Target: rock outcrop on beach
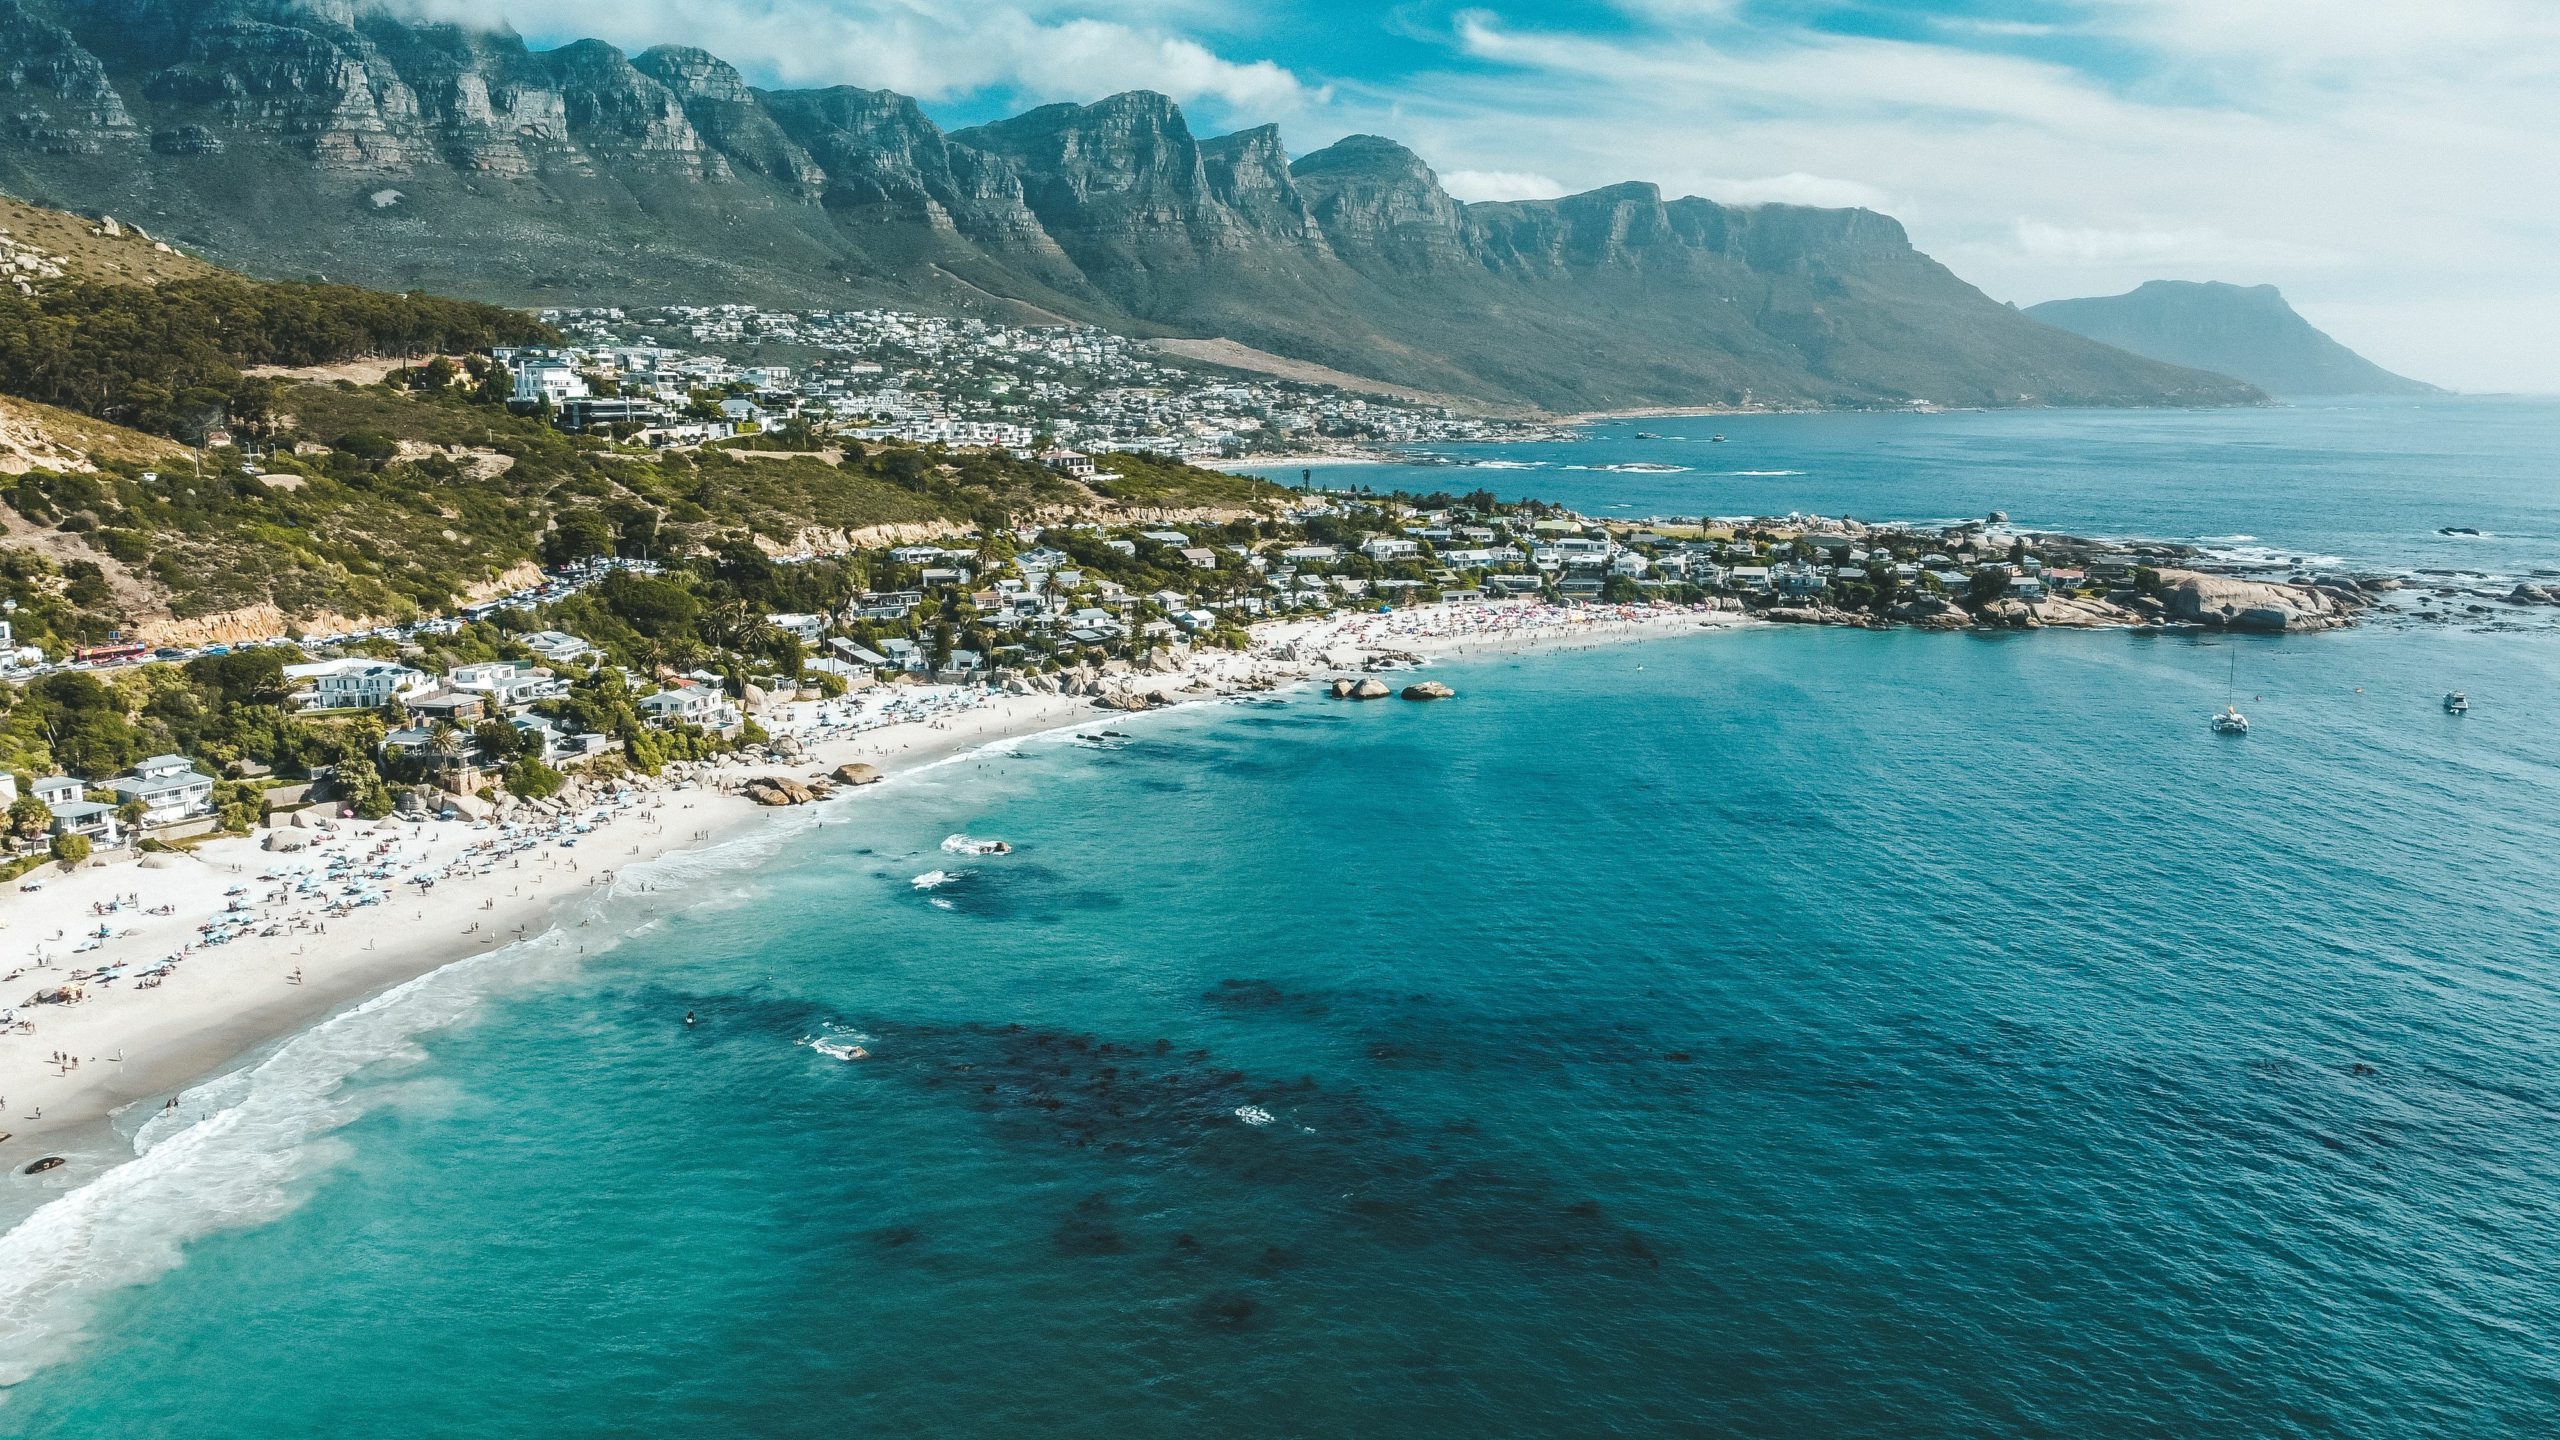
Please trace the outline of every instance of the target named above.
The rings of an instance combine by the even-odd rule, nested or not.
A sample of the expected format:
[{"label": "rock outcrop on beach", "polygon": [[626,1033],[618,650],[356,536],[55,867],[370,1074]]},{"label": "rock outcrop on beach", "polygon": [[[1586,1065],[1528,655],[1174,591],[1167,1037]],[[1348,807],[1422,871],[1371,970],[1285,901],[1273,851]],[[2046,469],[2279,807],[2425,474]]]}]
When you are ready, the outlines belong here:
[{"label": "rock outcrop on beach", "polygon": [[779,807],[809,804],[822,797],[806,785],[787,776],[770,775],[757,777],[747,782],[743,790],[746,797],[760,805]]},{"label": "rock outcrop on beach", "polygon": [[474,7],[358,4],[351,0],[0,0],[0,187],[61,208],[111,213],[250,273],[326,278],[524,303],[716,302],[902,308],[1043,323],[1064,319],[1174,340],[1230,341],[1246,363],[1310,362],[1387,384],[1501,404],[1580,410],[1656,404],[1876,405],[2235,404],[2264,398],[2243,383],[2138,357],[2030,319],[1986,296],[1913,247],[1898,221],[1866,209],[1726,205],[1633,182],[1551,200],[1459,203],[1415,152],[1382,136],[1353,136],[1293,160],[1272,127],[1203,139],[1168,97],[1139,90],[945,133],[907,96],[849,88],[758,91],[718,57],[685,46],[626,53],[594,39],[538,51],[511,32],[446,22]]},{"label": "rock outcrop on beach", "polygon": [[875,765],[859,762],[848,762],[838,766],[834,772],[834,779],[840,784],[851,786],[862,786],[880,783],[886,777]]},{"label": "rock outcrop on beach", "polygon": [[1438,681],[1424,681],[1406,687],[1402,692],[1402,698],[1409,701],[1428,701],[1455,698],[1454,689]]},{"label": "rock outcrop on beach", "polygon": [[2335,592],[2314,586],[2252,580],[2181,570],[2161,570],[2165,614],[2172,620],[2220,629],[2267,632],[2324,630],[2354,623],[2354,608]]}]

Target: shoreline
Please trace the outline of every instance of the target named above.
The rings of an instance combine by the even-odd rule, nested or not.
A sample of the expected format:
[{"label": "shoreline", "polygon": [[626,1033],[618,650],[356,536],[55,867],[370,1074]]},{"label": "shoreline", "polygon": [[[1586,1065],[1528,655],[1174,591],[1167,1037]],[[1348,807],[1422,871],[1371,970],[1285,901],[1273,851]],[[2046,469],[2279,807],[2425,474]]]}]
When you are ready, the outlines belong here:
[{"label": "shoreline", "polygon": [[[1249,651],[1196,653],[1174,672],[1115,675],[1119,696],[944,692],[949,709],[846,734],[827,728],[832,702],[794,702],[776,736],[808,734],[799,760],[720,764],[581,805],[546,832],[515,837],[465,821],[342,821],[329,830],[262,831],[134,861],[30,873],[40,891],[0,893],[0,936],[15,959],[0,1001],[34,1032],[0,1031],[0,1175],[55,1195],[134,1157],[116,1122],[136,1104],[174,1097],[253,1062],[289,1038],[424,975],[519,942],[566,935],[571,902],[607,893],[622,868],[717,847],[752,832],[758,815],[803,809],[760,805],[735,791],[755,775],[805,776],[857,761],[878,766],[885,778],[907,775],[989,746],[1142,710],[1235,697],[1409,660],[1482,653],[1596,646],[1739,627],[1750,622],[1723,612],[1625,607],[1570,610],[1526,606],[1442,607],[1265,624]],[[378,879],[382,900],[328,916],[325,898],[294,890],[335,859],[330,886],[350,871]],[[203,930],[244,905],[265,933],[194,949]],[[74,1005],[26,1002],[104,967]],[[269,833],[307,838],[311,848],[288,852],[261,848]],[[38,1178],[18,1175],[29,1162],[57,1154],[70,1161]],[[136,982],[183,945],[183,958],[146,989]],[[103,925],[113,934],[91,950],[73,948]],[[860,803],[850,786],[829,803]],[[441,876],[431,888],[409,883],[417,875]]]}]

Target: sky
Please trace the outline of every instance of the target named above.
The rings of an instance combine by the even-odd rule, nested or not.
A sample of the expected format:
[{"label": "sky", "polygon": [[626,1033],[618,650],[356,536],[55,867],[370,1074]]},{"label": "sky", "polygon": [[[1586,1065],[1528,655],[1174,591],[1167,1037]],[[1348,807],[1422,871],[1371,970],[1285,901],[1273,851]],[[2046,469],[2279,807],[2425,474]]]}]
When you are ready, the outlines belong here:
[{"label": "sky", "polygon": [[2275,283],[2312,322],[2389,368],[2461,390],[2560,392],[2560,0],[1481,0],[421,0],[433,7],[504,18],[538,44],[592,35],[631,49],[690,42],[729,59],[762,86],[853,83],[910,93],[954,127],[1044,104],[1148,87],[1174,96],[1201,135],[1276,121],[1294,154],[1361,132],[1390,135],[1417,150],[1461,200],[1534,198],[1636,179],[1725,202],[1868,206],[1899,217],[1922,248],[1995,297],[2020,303],[2120,292],[2150,278]]}]

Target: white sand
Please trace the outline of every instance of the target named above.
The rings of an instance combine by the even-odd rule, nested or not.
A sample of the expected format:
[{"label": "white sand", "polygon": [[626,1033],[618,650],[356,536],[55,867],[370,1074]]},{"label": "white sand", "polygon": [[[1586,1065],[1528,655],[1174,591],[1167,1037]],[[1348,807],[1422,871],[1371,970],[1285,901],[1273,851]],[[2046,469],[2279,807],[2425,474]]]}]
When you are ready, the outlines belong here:
[{"label": "white sand", "polygon": [[[40,890],[0,892],[0,1013],[16,1022],[0,1036],[0,1166],[21,1167],[71,1128],[95,1125],[121,1106],[166,1095],[352,1003],[456,959],[545,930],[560,902],[608,880],[616,867],[715,842],[766,812],[719,787],[761,772],[806,776],[863,760],[896,774],[996,740],[1059,728],[1099,713],[1087,697],[966,693],[951,687],[889,687],[839,702],[798,702],[765,719],[769,729],[802,738],[809,751],[799,762],[730,766],[670,788],[638,788],[560,819],[508,830],[457,821],[338,821],[299,853],[264,851],[258,837],[214,840],[188,854],[35,872]],[[1381,651],[1425,655],[1611,643],[1742,623],[1737,616],[1616,606],[1563,610],[1529,603],[1416,609],[1263,624],[1249,652],[1201,652],[1176,673],[1117,676],[1112,684],[1173,699],[1199,699],[1355,669]],[[378,902],[327,913],[355,889],[380,895]],[[77,1003],[30,1003],[67,985],[80,991]],[[229,922],[234,938],[208,946],[204,929]],[[908,719],[880,723],[891,700]]]}]

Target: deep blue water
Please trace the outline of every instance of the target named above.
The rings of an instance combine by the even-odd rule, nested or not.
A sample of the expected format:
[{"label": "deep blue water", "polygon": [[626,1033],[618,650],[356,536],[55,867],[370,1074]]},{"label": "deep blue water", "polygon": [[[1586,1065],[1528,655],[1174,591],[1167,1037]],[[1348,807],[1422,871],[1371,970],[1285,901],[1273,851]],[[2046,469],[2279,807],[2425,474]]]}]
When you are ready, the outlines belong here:
[{"label": "deep blue water", "polygon": [[[115,1219],[76,1255],[0,1240],[15,1276],[118,1276],[42,1311],[83,1338],[0,1335],[0,1359],[34,1371],[0,1402],[0,1433],[35,1436],[1807,1436],[2521,1436],[2545,1434],[2559,1388],[2560,1054],[2560,636],[2395,629],[2236,643],[2249,738],[2206,732],[2232,667],[2226,642],[2125,634],[1956,636],[1776,629],[1561,655],[1448,663],[1455,703],[1356,707],[1305,697],[1148,717],[1120,751],[1038,741],[864,792],[813,829],[669,866],[580,935],[630,934],[610,952],[481,961],[296,1041],[221,1091],[237,1103],[71,1203]],[[930,894],[909,885],[961,830],[1018,844]],[[838,1026],[870,1036],[871,1061],[842,1065],[793,1042]]]},{"label": "deep blue water", "polygon": [[[1704,416],[1613,422],[1590,427],[1590,443],[1444,446],[1425,453],[1460,463],[1313,468],[1317,483],[1545,497],[1599,516],[1824,514],[1873,521],[1953,521],[2005,510],[2019,527],[2192,542],[2246,558],[2294,558],[2380,570],[2463,570],[2509,577],[2560,575],[2560,401],[2442,396],[2415,400],[2306,401],[2273,409],[2166,411]],[[1296,485],[1303,468],[1271,467],[1259,473]],[[1609,469],[1628,464],[1676,468],[1662,474]],[[2481,536],[2443,536],[2445,526],[2483,531]]]}]

